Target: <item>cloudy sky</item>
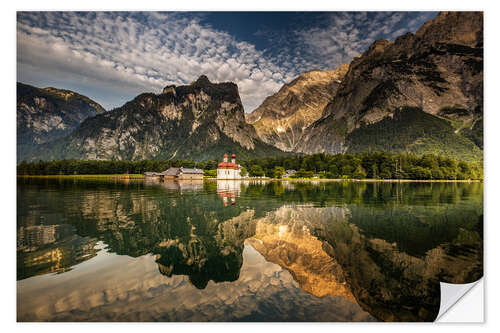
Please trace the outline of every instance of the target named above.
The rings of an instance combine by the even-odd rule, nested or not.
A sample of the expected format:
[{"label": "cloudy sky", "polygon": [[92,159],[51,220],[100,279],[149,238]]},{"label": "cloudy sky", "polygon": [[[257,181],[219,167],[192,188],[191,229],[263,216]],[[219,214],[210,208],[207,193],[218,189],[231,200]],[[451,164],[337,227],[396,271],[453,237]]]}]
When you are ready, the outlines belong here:
[{"label": "cloudy sky", "polygon": [[341,64],[348,63],[378,38],[392,40],[408,31],[414,32],[426,21],[438,14],[433,12],[195,12],[17,12],[17,80],[40,87],[50,86],[74,90],[95,100],[108,110],[120,106],[142,92],[160,92],[163,86],[188,84],[204,73],[213,82],[231,81],[237,83],[246,112],[252,111],[268,96],[278,91],[281,86],[303,72],[314,69],[332,69]]}]

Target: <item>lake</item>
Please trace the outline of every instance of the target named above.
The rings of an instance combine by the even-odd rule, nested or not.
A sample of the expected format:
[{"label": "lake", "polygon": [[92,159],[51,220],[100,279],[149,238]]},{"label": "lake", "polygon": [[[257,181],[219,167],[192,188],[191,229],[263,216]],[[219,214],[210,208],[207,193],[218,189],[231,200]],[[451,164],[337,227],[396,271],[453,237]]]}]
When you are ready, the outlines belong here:
[{"label": "lake", "polygon": [[439,312],[440,298],[439,282],[469,283],[483,276],[483,183],[315,182],[215,181],[167,182],[18,178],[17,186],[17,321],[433,321]]}]

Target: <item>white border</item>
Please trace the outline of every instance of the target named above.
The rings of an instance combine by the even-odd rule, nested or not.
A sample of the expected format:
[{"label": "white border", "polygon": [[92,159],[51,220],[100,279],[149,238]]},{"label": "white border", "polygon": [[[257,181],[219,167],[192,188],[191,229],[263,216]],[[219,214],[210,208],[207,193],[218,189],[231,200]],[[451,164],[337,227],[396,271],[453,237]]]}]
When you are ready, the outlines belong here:
[{"label": "white border", "polygon": [[[469,332],[481,328],[499,328],[498,306],[494,306],[499,294],[498,281],[500,281],[498,264],[492,264],[497,252],[499,242],[494,238],[500,235],[495,207],[500,196],[500,184],[498,175],[500,171],[499,156],[495,149],[500,141],[499,120],[500,115],[496,79],[500,77],[499,64],[500,60],[497,34],[500,30],[500,17],[498,8],[493,1],[478,1],[420,0],[416,2],[404,2],[400,0],[380,1],[345,1],[341,2],[308,0],[304,1],[289,0],[280,2],[274,1],[253,0],[241,3],[233,0],[211,1],[194,1],[186,0],[173,2],[163,1],[115,1],[89,0],[78,2],[64,0],[50,1],[25,0],[16,2],[8,0],[2,3],[1,17],[2,33],[2,78],[1,82],[2,102],[2,118],[0,131],[3,162],[1,166],[3,178],[2,208],[5,213],[2,222],[4,227],[3,238],[1,243],[5,262],[2,277],[2,306],[0,311],[4,330],[63,332],[70,331],[111,331],[118,330],[126,332],[142,329],[159,330],[205,331],[252,332],[256,330],[273,330],[302,331],[312,325],[316,331],[328,331],[342,329],[354,330],[399,331],[404,327],[405,332],[419,332],[423,329],[453,330],[453,332]],[[280,324],[157,324],[16,324],[15,289],[15,231],[16,212],[15,185],[15,111],[16,43],[16,10],[299,10],[303,11],[314,10],[447,10],[485,10],[485,144],[486,148],[485,157],[485,283],[487,292],[486,297],[486,325],[426,324],[307,324],[296,323]]]}]

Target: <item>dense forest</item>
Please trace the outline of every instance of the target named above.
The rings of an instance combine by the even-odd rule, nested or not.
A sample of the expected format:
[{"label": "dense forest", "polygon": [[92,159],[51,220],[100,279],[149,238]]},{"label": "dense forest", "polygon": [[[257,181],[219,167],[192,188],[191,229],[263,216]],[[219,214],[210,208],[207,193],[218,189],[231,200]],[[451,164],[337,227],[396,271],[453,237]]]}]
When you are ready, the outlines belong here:
[{"label": "dense forest", "polygon": [[[463,122],[459,121],[452,122],[424,112],[418,108],[404,107],[395,111],[392,117],[387,117],[374,124],[363,125],[348,135],[346,141],[348,148],[348,153],[366,153],[384,151],[402,154],[407,153],[414,153],[420,155],[431,154],[469,161],[477,161],[482,158],[483,143],[482,138],[482,119],[475,120],[472,127],[464,126]],[[451,112],[448,108],[443,108],[442,112]],[[456,112],[461,109],[452,109]]]},{"label": "dense forest", "polygon": [[[449,158],[434,155],[392,154],[376,152],[378,153],[344,154],[332,155],[322,154],[285,156],[238,161],[242,166],[242,174],[254,177],[265,176],[275,178],[281,178],[286,174],[286,170],[296,170],[294,178],[310,178],[314,177],[336,179],[340,178],[351,179],[428,179],[445,180],[468,179],[483,179],[483,163],[458,161]],[[171,167],[199,168],[204,170],[206,176],[215,176],[217,165],[220,161],[214,160],[199,162],[188,160],[170,160],[158,161],[154,160],[130,161],[63,160],[58,161],[42,161],[30,163],[23,162],[17,166],[17,175],[85,175],[108,174],[141,174],[147,171],[161,172]]]}]

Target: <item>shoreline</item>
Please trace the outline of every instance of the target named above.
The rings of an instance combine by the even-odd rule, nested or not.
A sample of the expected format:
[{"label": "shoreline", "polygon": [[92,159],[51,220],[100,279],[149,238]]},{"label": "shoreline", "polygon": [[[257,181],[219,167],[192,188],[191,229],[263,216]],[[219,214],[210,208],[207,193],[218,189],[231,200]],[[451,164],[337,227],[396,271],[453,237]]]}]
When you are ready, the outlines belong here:
[{"label": "shoreline", "polygon": [[[232,179],[232,181],[279,181],[302,182],[401,182],[426,182],[430,183],[435,182],[454,182],[481,183],[484,181],[478,179],[456,180],[431,180],[409,179],[350,179],[352,178],[344,179],[332,179],[298,178],[244,178],[242,179]],[[204,178],[210,180],[218,180],[215,178]],[[230,178],[226,180],[231,180]]]},{"label": "shoreline", "polygon": [[[260,178],[225,179],[224,181],[279,181],[302,182],[388,182],[395,183],[411,182],[434,183],[440,183],[444,182],[453,183],[461,182],[472,183],[481,183],[485,181],[478,179],[456,180],[430,180],[408,179],[332,179],[310,178]],[[148,179],[144,175],[138,174],[133,174],[129,175],[123,174],[112,174],[108,175],[104,174],[98,175],[16,175],[16,178],[27,178],[58,179],[62,178],[67,179],[103,179],[126,180],[144,180]],[[217,181],[217,178],[203,178],[203,180],[213,181]],[[174,180],[171,181],[179,181],[184,182],[193,180]]]},{"label": "shoreline", "polygon": [[138,174],[132,174],[128,175],[124,174],[108,174],[110,175],[104,174],[94,175],[90,174],[86,175],[82,174],[83,175],[16,175],[17,178],[47,178],[47,179],[51,178],[55,179],[59,178],[76,179],[129,179],[145,179],[144,175]]}]

